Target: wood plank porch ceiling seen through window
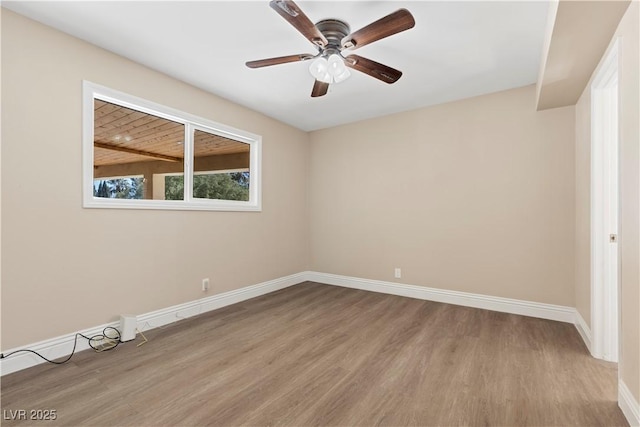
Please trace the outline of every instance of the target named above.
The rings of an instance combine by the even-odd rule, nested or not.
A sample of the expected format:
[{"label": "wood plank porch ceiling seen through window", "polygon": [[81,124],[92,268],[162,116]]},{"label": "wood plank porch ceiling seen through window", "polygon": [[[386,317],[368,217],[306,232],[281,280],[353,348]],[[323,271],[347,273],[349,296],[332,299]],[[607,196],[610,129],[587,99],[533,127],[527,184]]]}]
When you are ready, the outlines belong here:
[{"label": "wood plank porch ceiling seen through window", "polygon": [[[184,155],[184,128],[183,124],[94,98],[94,167],[99,166],[138,162],[155,161],[182,162]],[[194,148],[194,157],[199,157],[248,152],[250,145],[207,132],[206,137],[198,139],[198,143]]]}]

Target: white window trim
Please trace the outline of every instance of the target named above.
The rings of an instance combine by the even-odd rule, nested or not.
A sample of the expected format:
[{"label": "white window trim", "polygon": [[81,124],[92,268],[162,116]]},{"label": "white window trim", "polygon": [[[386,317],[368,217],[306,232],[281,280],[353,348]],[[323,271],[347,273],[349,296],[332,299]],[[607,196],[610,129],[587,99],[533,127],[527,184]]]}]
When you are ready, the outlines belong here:
[{"label": "white window trim", "polygon": [[[261,155],[262,137],[257,135],[161,105],[87,81],[83,81],[83,208],[190,210],[234,211],[261,211]],[[183,124],[185,128],[184,166],[185,186],[184,200],[140,200],[99,198],[93,196],[94,125],[94,102],[95,98],[150,114]],[[194,198],[192,185],[193,167],[193,129],[201,130],[245,143],[250,144],[250,164],[249,201],[240,201]]]}]

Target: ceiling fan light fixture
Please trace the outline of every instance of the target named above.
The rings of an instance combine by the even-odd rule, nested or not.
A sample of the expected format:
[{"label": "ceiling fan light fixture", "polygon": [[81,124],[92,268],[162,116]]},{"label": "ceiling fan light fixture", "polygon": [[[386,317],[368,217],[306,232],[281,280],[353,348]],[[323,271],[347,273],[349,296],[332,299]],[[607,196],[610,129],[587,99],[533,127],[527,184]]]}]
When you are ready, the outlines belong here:
[{"label": "ceiling fan light fixture", "polygon": [[344,81],[351,75],[344,63],[343,59],[338,54],[331,54],[328,59],[322,56],[315,59],[311,64],[309,70],[312,76],[317,80],[326,83],[338,83]]},{"label": "ceiling fan light fixture", "polygon": [[340,83],[348,79],[351,75],[350,70],[345,67],[343,72],[340,74],[334,76],[334,83]]},{"label": "ceiling fan light fixture", "polygon": [[342,74],[346,68],[342,59],[339,55],[335,54],[331,54],[328,59],[328,63],[329,69],[331,74],[335,76],[335,75]]},{"label": "ceiling fan light fixture", "polygon": [[333,82],[333,79],[331,75],[327,72],[325,73],[316,79],[324,83],[329,83],[329,84]]},{"label": "ceiling fan light fixture", "polygon": [[312,76],[317,80],[326,83],[331,83],[332,78],[329,72],[329,65],[327,60],[323,57],[318,57],[310,64],[309,70]]}]

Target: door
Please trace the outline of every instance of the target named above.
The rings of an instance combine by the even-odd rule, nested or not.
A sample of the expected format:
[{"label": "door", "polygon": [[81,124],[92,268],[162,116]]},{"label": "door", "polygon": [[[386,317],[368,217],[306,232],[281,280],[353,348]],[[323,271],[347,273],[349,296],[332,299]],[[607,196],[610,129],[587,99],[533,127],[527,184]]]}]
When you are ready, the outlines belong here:
[{"label": "door", "polygon": [[592,100],[591,202],[592,224],[591,242],[592,252],[591,296],[592,318],[592,355],[598,358],[618,362],[619,304],[619,269],[618,242],[620,238],[618,226],[619,204],[619,185],[618,82],[618,50],[619,42],[616,41],[607,55],[594,80],[591,88]]}]

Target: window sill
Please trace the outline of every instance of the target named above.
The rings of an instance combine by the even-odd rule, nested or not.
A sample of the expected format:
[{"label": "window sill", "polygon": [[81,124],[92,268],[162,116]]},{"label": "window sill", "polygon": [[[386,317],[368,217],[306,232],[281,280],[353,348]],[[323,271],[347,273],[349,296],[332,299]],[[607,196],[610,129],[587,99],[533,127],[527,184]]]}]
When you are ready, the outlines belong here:
[{"label": "window sill", "polygon": [[94,197],[92,200],[86,200],[83,204],[83,208],[91,208],[132,209],[171,210],[189,210],[212,211],[243,211],[260,212],[262,209],[260,204],[251,204],[248,202],[228,201],[220,200],[211,201],[207,200],[186,202],[181,200],[172,201],[162,200],[137,200],[115,199],[102,199]]}]

